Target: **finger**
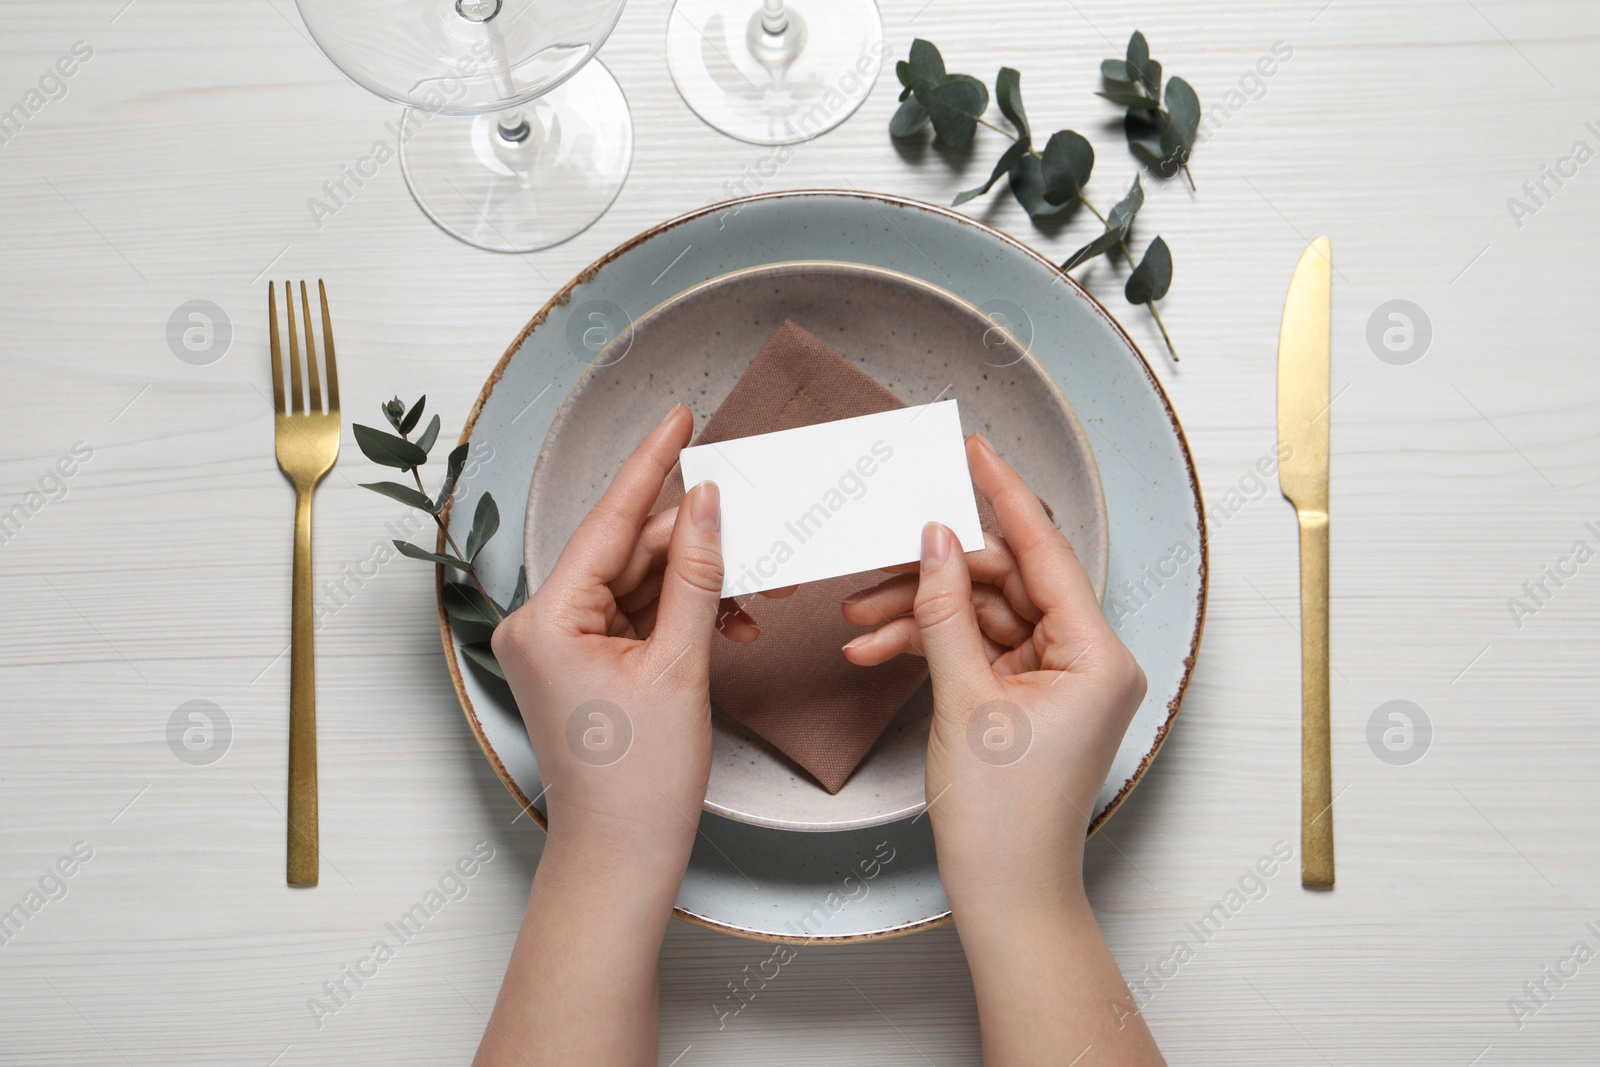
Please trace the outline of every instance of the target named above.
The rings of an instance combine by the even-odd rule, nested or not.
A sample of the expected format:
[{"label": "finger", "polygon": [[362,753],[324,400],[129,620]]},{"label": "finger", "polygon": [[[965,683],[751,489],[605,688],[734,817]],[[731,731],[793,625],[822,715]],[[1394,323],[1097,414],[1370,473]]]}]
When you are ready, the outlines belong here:
[{"label": "finger", "polygon": [[921,639],[916,620],[909,615],[892,619],[877,629],[859,635],[843,646],[843,652],[847,660],[859,666],[875,666],[903,654],[922,655]]},{"label": "finger", "polygon": [[[966,557],[970,575],[975,584],[988,584],[1001,589],[1017,614],[1030,621],[1037,621],[1043,614],[1029,597],[1015,558],[1002,535],[985,530],[985,546],[981,549],[967,552]],[[920,571],[920,562],[884,568],[892,573],[915,574]]]},{"label": "finger", "polygon": [[662,567],[652,571],[630,592],[619,596],[614,593],[618,607],[625,613],[634,614],[658,599],[664,575],[664,561]]},{"label": "finger", "polygon": [[613,595],[621,600],[652,576],[658,577],[664,567],[667,551],[677,514],[677,507],[647,517],[629,560],[619,575],[608,583]]},{"label": "finger", "polygon": [[972,588],[964,556],[955,533],[937,523],[927,523],[922,532],[922,572],[913,611],[936,694],[945,693],[960,701],[993,680],[971,598]]},{"label": "finger", "polygon": [[[852,594],[842,603],[844,617],[858,625],[875,626],[898,616],[909,614],[913,609],[918,583],[916,577],[905,575],[891,578],[871,589]],[[1013,647],[1027,639],[1033,633],[1033,623],[1019,616],[1004,595],[995,586],[974,582],[972,597],[980,629],[986,637],[1008,648]]]},{"label": "finger", "polygon": [[[664,569],[653,572],[636,590],[618,599],[617,608],[632,620],[636,629],[649,632],[640,625],[647,612],[652,627],[664,578]],[[717,620],[717,629],[730,639],[740,642],[754,641],[760,632],[759,623],[732,597],[721,600]]]},{"label": "finger", "polygon": [[620,577],[631,561],[649,513],[682,448],[689,442],[693,427],[687,407],[675,406],[632,452],[600,500],[579,525],[559,557],[550,577],[560,589],[610,582]]},{"label": "finger", "polygon": [[[921,636],[914,617],[902,615],[873,631],[861,635],[845,645],[843,651],[848,661],[860,666],[874,666],[904,654],[923,656]],[[986,637],[984,641],[986,657],[992,665],[1011,650]]]},{"label": "finger", "polygon": [[756,620],[750,615],[732,598],[725,598],[720,603],[715,627],[724,637],[739,643],[746,643],[756,640],[760,635],[760,627]]},{"label": "finger", "polygon": [[1029,598],[1045,612],[1060,611],[1075,624],[1087,626],[1103,618],[1091,582],[1068,541],[1048,518],[1038,498],[981,434],[973,434],[967,441],[967,456],[975,485],[992,506],[1009,549],[1015,557]]},{"label": "finger", "polygon": [[680,521],[675,524],[659,601],[655,629],[650,639],[660,670],[695,670],[701,678],[708,672],[709,645],[720,612],[723,566],[720,544],[720,492],[715,482],[704,482],[691,489],[680,508]]},{"label": "finger", "polygon": [[794,594],[799,589],[798,585],[787,586],[763,591],[761,595],[771,599],[784,599]]}]

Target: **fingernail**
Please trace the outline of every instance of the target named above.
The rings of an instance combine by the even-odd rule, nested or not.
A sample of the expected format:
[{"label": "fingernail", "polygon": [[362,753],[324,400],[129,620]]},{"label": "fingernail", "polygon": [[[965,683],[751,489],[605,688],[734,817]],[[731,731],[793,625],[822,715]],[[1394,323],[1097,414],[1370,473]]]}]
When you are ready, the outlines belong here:
[{"label": "fingernail", "polygon": [[665,424],[676,417],[680,411],[687,410],[685,405],[680,403],[673,406],[659,422],[658,427]]},{"label": "fingernail", "polygon": [[950,535],[946,528],[936,522],[929,522],[923,527],[921,544],[922,570],[928,571],[942,564],[948,556]]},{"label": "fingernail", "polygon": [[700,483],[695,487],[693,493],[694,499],[691,505],[691,518],[698,526],[709,532],[720,532],[720,492],[717,483],[708,480]]},{"label": "fingernail", "polygon": [[861,648],[867,645],[872,639],[874,635],[871,631],[860,635],[854,638],[843,646],[843,650]]},{"label": "fingernail", "polygon": [[995,453],[995,450],[991,442],[981,433],[974,433],[971,438],[978,444],[980,448],[990,453]]},{"label": "fingernail", "polygon": [[867,590],[860,590],[851,593],[844,597],[842,602],[847,605],[852,605],[860,602],[865,599],[869,591]]}]

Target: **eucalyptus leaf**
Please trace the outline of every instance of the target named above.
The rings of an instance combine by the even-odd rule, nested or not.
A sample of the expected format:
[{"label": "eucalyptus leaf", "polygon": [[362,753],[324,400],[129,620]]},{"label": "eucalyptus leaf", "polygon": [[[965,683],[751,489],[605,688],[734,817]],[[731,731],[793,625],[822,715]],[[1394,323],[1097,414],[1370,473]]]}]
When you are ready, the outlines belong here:
[{"label": "eucalyptus leaf", "polygon": [[1030,145],[1025,137],[1012,143],[1001,156],[988,179],[982,186],[962,192],[952,201],[952,206],[958,206],[990,191],[994,184],[1020,160],[1030,152]]},{"label": "eucalyptus leaf", "polygon": [[1149,52],[1147,40],[1140,31],[1135,30],[1131,35],[1125,50],[1126,65],[1134,77],[1138,77],[1138,72],[1149,59]]},{"label": "eucalyptus leaf", "polygon": [[462,644],[462,652],[473,662],[496,677],[505,680],[505,673],[494,657],[491,644],[487,642],[476,642]]},{"label": "eucalyptus leaf", "polygon": [[394,482],[386,481],[374,483],[361,483],[361,486],[412,507],[430,513],[434,512],[433,503],[429,498],[415,488]]},{"label": "eucalyptus leaf", "polygon": [[1126,84],[1134,81],[1134,76],[1129,73],[1126,61],[1117,59],[1106,59],[1101,62],[1101,75],[1106,81]]},{"label": "eucalyptus leaf", "polygon": [[486,597],[473,586],[462,583],[446,583],[443,592],[443,604],[448,615],[459,620],[493,626],[499,621],[495,608]]},{"label": "eucalyptus leaf", "polygon": [[1163,113],[1146,109],[1129,109],[1124,116],[1124,132],[1131,152],[1142,164],[1161,177],[1170,177],[1172,172],[1162,141]]},{"label": "eucalyptus leaf", "polygon": [[987,84],[972,75],[960,73],[951,73],[946,76],[945,83],[958,82],[969,85],[977,92],[980,105],[974,113],[975,116],[981,115],[988,106],[990,98]]},{"label": "eucalyptus leaf", "polygon": [[394,545],[404,555],[411,558],[443,565],[471,574],[471,564],[451,556],[433,553],[407,542],[400,540],[393,540]]},{"label": "eucalyptus leaf", "polygon": [[1126,89],[1110,88],[1103,91],[1097,91],[1096,95],[1125,108],[1136,108],[1149,109],[1155,106],[1156,102],[1142,92],[1130,87]]},{"label": "eucalyptus leaf", "polygon": [[1052,204],[1045,199],[1044,191],[1045,187],[1039,156],[1030,154],[1024,156],[1009,172],[1009,184],[1014,197],[1035,221],[1068,214],[1077,207],[1076,199],[1060,204]]},{"label": "eucalyptus leaf", "polygon": [[995,99],[1002,113],[1018,132],[1020,142],[1030,142],[1031,133],[1024,109],[1020,88],[1020,73],[1013,68],[1002,67],[997,75],[995,89]]},{"label": "eucalyptus leaf", "polygon": [[1107,229],[1098,236],[1075,252],[1059,267],[1064,273],[1118,246],[1124,232],[1120,230]]},{"label": "eucalyptus leaf", "polygon": [[475,511],[472,527],[468,537],[465,549],[466,558],[470,561],[474,561],[486,543],[492,538],[499,528],[500,518],[497,506],[491,494],[486,492],[479,498]]},{"label": "eucalyptus leaf", "polygon": [[440,429],[440,418],[436,413],[417,440],[417,445],[426,453],[430,452],[437,437]]},{"label": "eucalyptus leaf", "polygon": [[452,632],[464,643],[481,643],[486,644],[491,640],[495,627],[482,623],[457,619],[452,619]]},{"label": "eucalyptus leaf", "polygon": [[358,445],[363,453],[375,463],[400,469],[409,469],[425,464],[428,454],[416,444],[394,435],[360,424],[354,424],[352,428]]},{"label": "eucalyptus leaf", "polygon": [[1117,202],[1107,214],[1107,227],[1124,233],[1128,231],[1137,213],[1143,206],[1145,195],[1140,178],[1136,173],[1133,185],[1123,199]]},{"label": "eucalyptus leaf", "polygon": [[915,87],[910,64],[907,60],[898,60],[895,68],[897,78],[903,88],[898,99],[904,100]]},{"label": "eucalyptus leaf", "polygon": [[[942,56],[937,47],[925,39],[916,38],[911,45],[905,74],[901,76],[902,85],[915,90],[927,90],[945,82],[946,70]],[[897,75],[900,70],[897,63]]]},{"label": "eucalyptus leaf", "polygon": [[1135,158],[1153,173],[1162,178],[1171,177],[1170,161],[1159,147],[1153,149],[1143,142],[1130,142],[1130,149]]},{"label": "eucalyptus leaf", "polygon": [[1150,59],[1148,45],[1141,32],[1135,31],[1130,38],[1126,52],[1125,66],[1130,79],[1143,85],[1151,96],[1159,98],[1161,90],[1160,71],[1160,64]]},{"label": "eucalyptus leaf", "polygon": [[514,611],[521,607],[528,600],[528,587],[526,566],[519,567],[518,580],[508,606],[510,611]]},{"label": "eucalyptus leaf", "polygon": [[387,421],[398,431],[406,409],[397,396],[391,400],[383,403],[380,407]]},{"label": "eucalyptus leaf", "polygon": [[905,99],[890,120],[889,131],[892,137],[906,137],[917,133],[929,124],[930,116],[927,108],[917,98]]},{"label": "eucalyptus leaf", "polygon": [[1141,261],[1129,277],[1125,287],[1125,297],[1131,304],[1142,304],[1161,299],[1169,291],[1172,275],[1172,261],[1170,251],[1163,239],[1158,236],[1151,242]]},{"label": "eucalyptus leaf", "polygon": [[1168,80],[1166,90],[1166,102],[1168,117],[1166,128],[1171,131],[1182,151],[1182,157],[1178,162],[1186,162],[1196,143],[1201,115],[1200,103],[1194,89],[1182,78],[1174,76]]},{"label": "eucalyptus leaf", "polygon": [[447,471],[437,495],[436,513],[442,512],[447,503],[461,473],[470,447],[469,443],[463,443],[452,450],[447,459]]},{"label": "eucalyptus leaf", "polygon": [[927,109],[937,138],[952,148],[965,149],[970,145],[976,128],[976,118],[982,114],[987,105],[987,89],[981,82],[965,77],[954,77],[930,89],[917,92]]},{"label": "eucalyptus leaf", "polygon": [[426,398],[425,393],[411,408],[402,419],[398,427],[401,434],[409,434],[419,420],[425,408]]},{"label": "eucalyptus leaf", "polygon": [[1146,63],[1142,77],[1137,81],[1159,105],[1162,91],[1162,66],[1158,61],[1151,59]]},{"label": "eucalyptus leaf", "polygon": [[1094,161],[1094,150],[1087,140],[1073,130],[1063,130],[1052,135],[1041,154],[1041,168],[1044,185],[1044,199],[1052,204],[1062,204],[1078,199],[1092,172]]}]

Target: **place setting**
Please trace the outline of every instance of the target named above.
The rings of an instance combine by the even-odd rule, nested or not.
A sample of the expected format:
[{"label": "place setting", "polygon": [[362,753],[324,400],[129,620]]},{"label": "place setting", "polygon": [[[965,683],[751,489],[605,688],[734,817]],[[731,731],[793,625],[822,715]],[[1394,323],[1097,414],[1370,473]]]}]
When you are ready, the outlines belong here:
[{"label": "place setting", "polygon": [[[488,642],[495,626],[540,585],[635,443],[676,403],[694,413],[697,437],[730,506],[726,592],[761,623],[759,642],[717,641],[712,659],[713,763],[697,843],[674,913],[715,930],[759,939],[850,942],[906,933],[949,920],[929,827],[924,767],[932,705],[924,660],[908,655],[869,667],[849,662],[842,647],[868,629],[845,618],[839,603],[916,558],[916,530],[952,511],[978,543],[995,518],[967,480],[960,440],[980,432],[1024,479],[1077,554],[1116,632],[1143,667],[1149,686],[1096,800],[1091,833],[1128,797],[1172,730],[1198,654],[1206,600],[1206,541],[1195,467],[1177,415],[1146,359],[1108,310],[1059,267],[1013,237],[951,208],[878,191],[809,189],[746,196],[667,220],[620,244],[553,293],[494,364],[454,447],[438,443],[440,415],[399,399],[383,405],[388,425],[353,427],[365,459],[402,471],[407,480],[362,483],[427,514],[438,538],[395,546],[438,567],[436,611],[447,668],[469,725],[506,790],[541,824],[546,787],[516,705]],[[575,5],[557,24],[501,0],[335,6],[301,0],[312,36],[354,81],[408,107],[400,126],[402,173],[423,212],[454,237],[496,251],[523,252],[565,240],[604,212],[625,179],[632,147],[626,100],[595,58],[622,4]],[[668,22],[671,71],[691,108],[722,132],[763,144],[802,141],[806,62],[794,64],[795,82],[718,94],[729,78],[682,41],[738,22],[734,8],[680,0]],[[871,0],[836,5],[870,19],[810,22],[779,4],[749,5],[752,46],[860,62],[861,93],[870,89],[884,50]],[[290,883],[316,883],[314,653],[296,621],[291,746]],[[323,335],[331,425],[339,416],[328,293],[319,285],[320,307],[284,288],[293,402],[285,408],[276,296],[270,297],[281,444],[303,436],[297,332],[305,338],[309,411],[318,408],[315,324]],[[936,137],[958,138],[938,90],[968,86],[921,40],[896,67],[909,106],[927,99]],[[818,922],[800,923],[819,891],[887,851],[869,899]],[[1062,134],[1020,161],[1012,192],[1027,203],[1027,176],[1082,192],[1085,164],[1060,169]],[[592,759],[623,758],[629,727],[600,710],[573,743],[597,746]],[[304,488],[296,544],[296,613],[309,550],[309,488]],[[1020,95],[1002,70],[995,98],[1028,143]],[[1105,233],[1123,245],[1138,207],[1129,195]],[[428,454],[448,452],[443,485],[424,482]],[[682,497],[685,476],[673,472],[657,510]],[[756,482],[742,468],[761,454],[771,458]],[[1028,746],[997,725],[1014,759]],[[780,584],[799,588],[781,599],[756,595]],[[583,48],[551,51],[554,39],[583,40]],[[1126,63],[1147,50],[1137,33]]]}]

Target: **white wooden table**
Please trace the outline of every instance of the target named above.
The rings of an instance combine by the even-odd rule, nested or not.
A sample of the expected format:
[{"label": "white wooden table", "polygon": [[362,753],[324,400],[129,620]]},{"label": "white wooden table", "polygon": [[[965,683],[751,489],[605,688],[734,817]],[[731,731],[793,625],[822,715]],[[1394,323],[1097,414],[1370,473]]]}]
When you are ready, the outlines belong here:
[{"label": "white wooden table", "polygon": [[[1078,127],[1098,145],[1097,199],[1108,204],[1134,169],[1096,89],[1098,64],[1137,26],[1213,112],[1245,90],[1193,163],[1199,190],[1156,188],[1141,224],[1173,245],[1178,271],[1164,314],[1185,360],[1175,367],[1099,265],[1087,275],[1150,356],[1186,424],[1212,514],[1212,591],[1199,666],[1175,731],[1145,782],[1089,848],[1089,884],[1108,939],[1173,1064],[1594,1064],[1600,1044],[1600,801],[1594,688],[1600,549],[1600,362],[1593,346],[1600,163],[1561,163],[1577,140],[1600,147],[1600,8],[1575,2],[1309,0],[1143,4],[886,0],[891,53],[929,36],[959,71],[1018,65],[1036,128]],[[398,110],[350,84],[309,42],[290,0],[113,0],[55,5],[0,4],[0,110],[22,100],[74,45],[93,53],[0,151],[0,509],[26,509],[0,540],[0,909],[39,904],[0,948],[0,1063],[21,1065],[462,1063],[472,1054],[499,981],[541,842],[483,761],[455,705],[432,616],[432,569],[398,561],[359,583],[319,632],[323,883],[312,892],[283,885],[291,492],[273,462],[263,306],[264,277],[325,277],[335,293],[346,420],[375,421],[380,399],[426,393],[453,437],[489,368],[535,308],[582,265],[646,226],[721,197],[767,153],[705,128],[674,93],[661,51],[668,5],[636,0],[602,53],[633,106],[637,153],[628,185],[605,219],[566,246],[518,259],[457,244],[416,210],[393,163],[318,229],[306,202],[377,139]],[[720,1033],[712,1006],[764,947],[675,923],[663,951],[663,1064],[974,1064],[979,1050],[970,984],[954,930],[800,956]],[[1250,468],[1274,448],[1275,347],[1283,291],[1305,240],[1325,231],[1335,246],[1333,645],[1339,888],[1302,892],[1292,865],[1256,889],[1247,872],[1298,828],[1297,562],[1292,511]],[[1000,151],[988,133],[967,173],[902,158],[885,134],[897,89],[889,72],[853,120],[795,153],[766,188],[860,186],[946,202]],[[346,433],[344,461],[318,493],[318,584],[367,562],[397,507],[355,486],[363,461]],[[307,1005],[480,841],[494,857],[453,901],[320,1026]],[[1368,317],[1395,298],[1424,308],[1433,340],[1420,362],[1391,366],[1368,348]],[[233,326],[227,354],[206,366],[174,358],[168,316],[189,300],[214,301]],[[1423,759],[1391,765],[1367,741],[1374,709],[1401,698],[1425,710],[1433,736]],[[224,709],[232,735],[216,763],[183,763],[166,740],[175,709],[199,699]],[[974,210],[1060,259],[1088,235],[1087,220],[1053,239],[1035,231],[1003,192]],[[1242,882],[1254,895],[1203,943],[1190,928]],[[1573,173],[1532,200],[1521,189],[1548,165]],[[1257,83],[1249,72],[1281,40],[1293,55]]]}]

